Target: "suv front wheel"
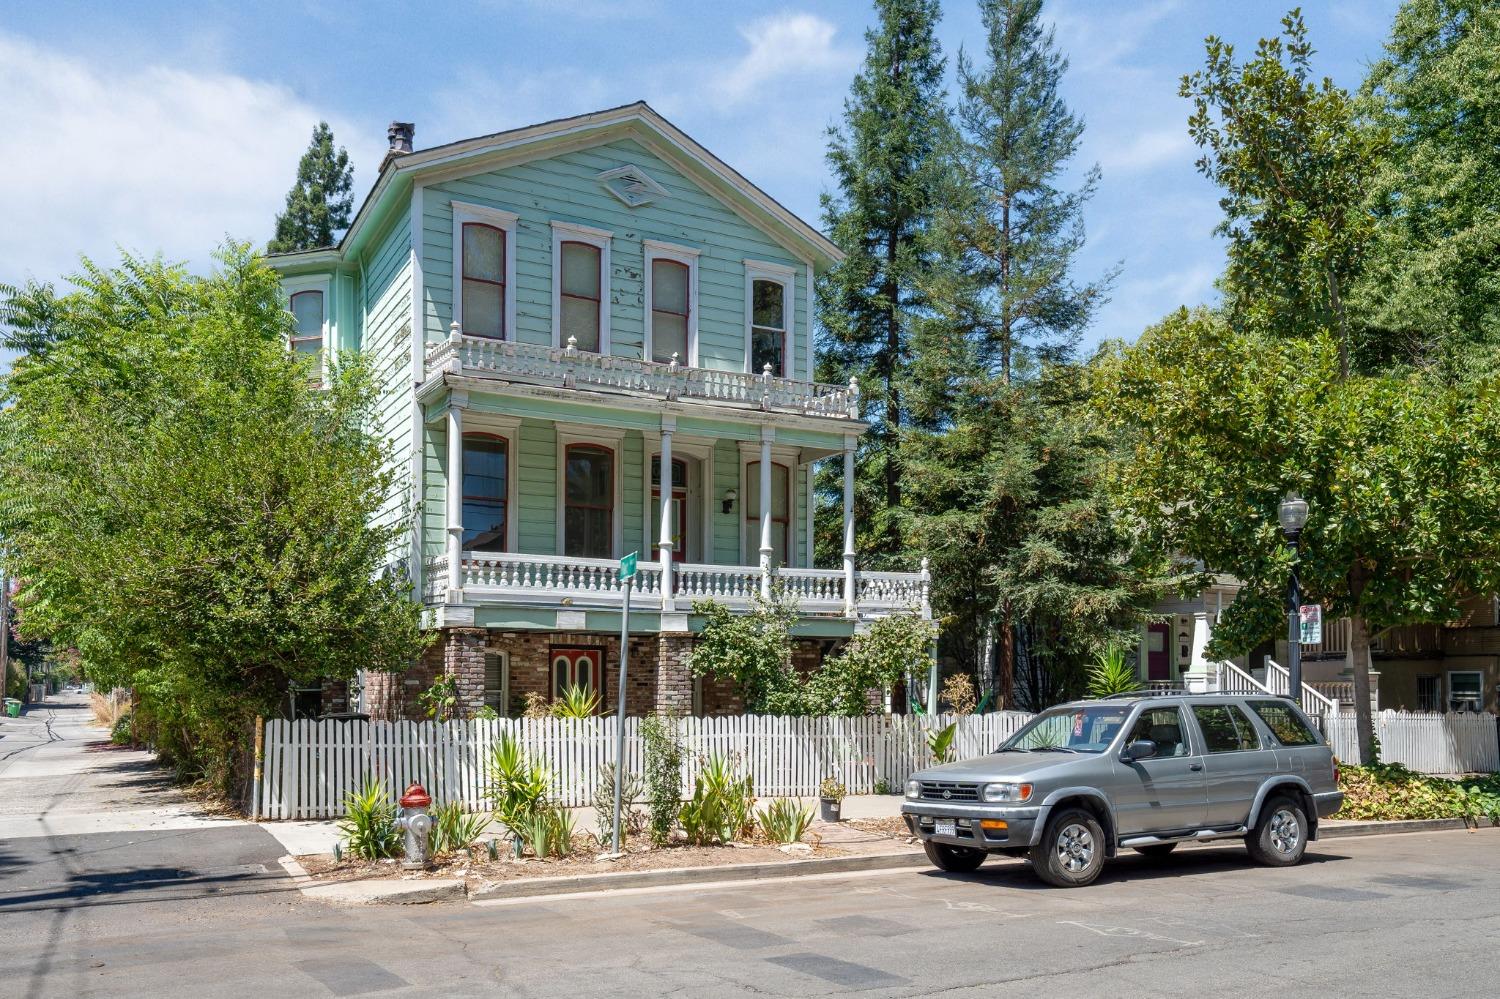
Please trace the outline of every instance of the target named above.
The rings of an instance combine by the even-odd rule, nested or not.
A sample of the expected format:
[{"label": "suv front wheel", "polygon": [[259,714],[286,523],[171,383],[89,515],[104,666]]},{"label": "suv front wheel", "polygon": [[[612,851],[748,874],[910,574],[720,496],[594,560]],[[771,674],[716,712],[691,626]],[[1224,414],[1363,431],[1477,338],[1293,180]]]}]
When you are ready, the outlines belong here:
[{"label": "suv front wheel", "polygon": [[937,868],[950,873],[967,873],[976,870],[987,857],[986,851],[926,841],[922,844],[929,859]]},{"label": "suv front wheel", "polygon": [[1293,866],[1301,860],[1308,843],[1308,821],[1301,805],[1294,798],[1279,796],[1267,801],[1260,814],[1254,829],[1246,838],[1247,849],[1253,859],[1259,863],[1270,866]]},{"label": "suv front wheel", "polygon": [[1040,840],[1030,851],[1030,859],[1035,872],[1044,881],[1057,887],[1082,887],[1091,883],[1099,876],[1104,863],[1106,847],[1102,826],[1093,814],[1081,808],[1068,808],[1054,814],[1050,819]]}]

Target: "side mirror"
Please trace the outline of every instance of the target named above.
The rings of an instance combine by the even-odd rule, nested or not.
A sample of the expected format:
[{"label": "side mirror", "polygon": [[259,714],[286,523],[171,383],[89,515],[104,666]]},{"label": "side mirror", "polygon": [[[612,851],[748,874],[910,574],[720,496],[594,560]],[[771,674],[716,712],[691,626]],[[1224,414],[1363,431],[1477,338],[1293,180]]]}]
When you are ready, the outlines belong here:
[{"label": "side mirror", "polygon": [[1126,762],[1133,762],[1155,756],[1157,752],[1157,747],[1154,741],[1148,739],[1133,741],[1126,746],[1121,758]]}]

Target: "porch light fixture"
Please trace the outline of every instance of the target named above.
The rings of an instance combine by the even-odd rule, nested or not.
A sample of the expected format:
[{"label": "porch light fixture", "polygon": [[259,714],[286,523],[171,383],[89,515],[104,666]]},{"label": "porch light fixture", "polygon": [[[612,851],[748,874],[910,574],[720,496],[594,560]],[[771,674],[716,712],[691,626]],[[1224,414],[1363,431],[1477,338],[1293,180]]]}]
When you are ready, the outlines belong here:
[{"label": "porch light fixture", "polygon": [[722,501],[722,513],[727,514],[732,513],[734,504],[738,497],[736,489],[731,488],[724,493]]},{"label": "porch light fixture", "polygon": [[1308,518],[1308,502],[1294,491],[1289,491],[1278,506],[1278,517],[1292,560],[1287,598],[1289,695],[1294,703],[1301,705],[1302,683],[1300,615],[1301,595],[1296,565],[1299,559],[1299,546],[1300,534]]}]

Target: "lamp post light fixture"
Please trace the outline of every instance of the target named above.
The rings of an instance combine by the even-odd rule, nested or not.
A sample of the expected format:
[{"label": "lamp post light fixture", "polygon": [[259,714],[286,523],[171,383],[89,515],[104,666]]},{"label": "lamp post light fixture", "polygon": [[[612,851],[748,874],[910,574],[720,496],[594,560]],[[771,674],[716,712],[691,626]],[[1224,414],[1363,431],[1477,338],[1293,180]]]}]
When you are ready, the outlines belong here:
[{"label": "lamp post light fixture", "polygon": [[1300,591],[1297,573],[1300,534],[1306,523],[1308,515],[1308,502],[1294,491],[1287,493],[1279,505],[1278,518],[1292,558],[1287,600],[1288,628],[1288,655],[1289,695],[1295,704],[1301,705],[1302,683],[1300,617]]}]

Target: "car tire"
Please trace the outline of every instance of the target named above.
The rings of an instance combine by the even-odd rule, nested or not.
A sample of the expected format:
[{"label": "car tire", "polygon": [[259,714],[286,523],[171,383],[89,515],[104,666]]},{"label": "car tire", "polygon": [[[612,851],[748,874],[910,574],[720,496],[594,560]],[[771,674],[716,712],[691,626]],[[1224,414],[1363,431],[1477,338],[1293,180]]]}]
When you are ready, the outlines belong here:
[{"label": "car tire", "polygon": [[1154,844],[1145,846],[1135,847],[1134,851],[1145,857],[1152,859],[1159,859],[1167,857],[1176,849],[1179,843],[1169,842],[1170,843]]},{"label": "car tire", "polygon": [[1083,887],[1095,881],[1103,869],[1106,847],[1103,830],[1097,818],[1090,812],[1080,808],[1067,808],[1053,815],[1049,820],[1041,839],[1030,851],[1030,859],[1035,873],[1046,883],[1059,887]]},{"label": "car tire", "polygon": [[1268,866],[1283,867],[1295,865],[1302,859],[1307,846],[1309,824],[1303,807],[1297,800],[1286,796],[1277,796],[1265,802],[1254,829],[1246,838],[1247,851],[1257,863]]},{"label": "car tire", "polygon": [[986,858],[986,851],[925,841],[923,845],[927,856],[934,866],[948,873],[969,873],[979,868]]}]

